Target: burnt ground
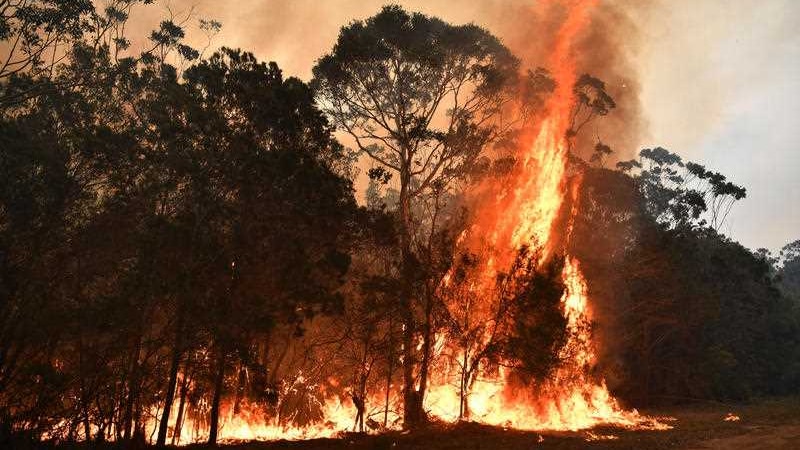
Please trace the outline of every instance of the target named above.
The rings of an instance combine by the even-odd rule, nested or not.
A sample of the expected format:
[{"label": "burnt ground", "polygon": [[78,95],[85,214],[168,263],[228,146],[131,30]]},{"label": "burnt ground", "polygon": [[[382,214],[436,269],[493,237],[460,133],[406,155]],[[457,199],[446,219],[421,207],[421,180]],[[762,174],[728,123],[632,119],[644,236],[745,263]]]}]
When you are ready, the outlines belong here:
[{"label": "burnt ground", "polygon": [[[313,450],[322,449],[351,450],[384,449],[390,450],[411,449],[451,450],[530,449],[634,449],[638,450],[681,449],[693,450],[742,449],[776,450],[781,449],[800,449],[800,398],[762,400],[747,404],[697,404],[643,412],[655,415],[675,417],[675,421],[670,422],[674,428],[666,431],[639,431],[608,427],[599,427],[589,431],[571,433],[557,432],[525,432],[469,423],[435,426],[410,434],[394,433],[372,436],[350,434],[338,439],[319,439],[302,441],[248,442],[220,446],[225,450]],[[724,421],[728,413],[739,415],[739,421]],[[204,445],[191,445],[187,449],[202,450],[210,448]],[[82,449],[92,448],[84,444],[69,448]],[[64,446],[56,450],[67,450]]]}]

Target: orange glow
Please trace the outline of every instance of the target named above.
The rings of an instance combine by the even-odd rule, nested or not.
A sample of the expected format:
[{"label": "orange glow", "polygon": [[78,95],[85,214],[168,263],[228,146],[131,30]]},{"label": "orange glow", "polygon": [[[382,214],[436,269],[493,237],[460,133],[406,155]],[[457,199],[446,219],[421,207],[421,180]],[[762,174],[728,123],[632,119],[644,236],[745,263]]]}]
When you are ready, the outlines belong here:
[{"label": "orange glow", "polygon": [[[222,442],[253,441],[265,441],[282,439],[293,440],[334,437],[342,430],[351,429],[354,415],[355,408],[350,401],[343,402],[337,397],[332,397],[327,399],[322,408],[325,420],[305,426],[297,426],[289,424],[281,424],[275,419],[270,418],[258,405],[248,404],[242,405],[237,415],[233,413],[233,407],[228,403],[222,408],[218,440]],[[182,426],[180,438],[175,442],[181,445],[208,440],[208,425],[195,422],[188,418]]]},{"label": "orange glow", "polygon": [[[568,142],[566,136],[571,124],[571,112],[575,101],[572,90],[576,77],[571,51],[572,42],[588,20],[588,13],[595,1],[564,2],[567,14],[558,32],[549,63],[557,88],[547,103],[545,112],[528,146],[518,154],[516,168],[510,178],[492,182],[479,188],[489,200],[478,204],[477,217],[466,240],[473,249],[489,249],[485,263],[472,276],[468,291],[476,295],[478,306],[457,300],[449,309],[457,317],[465,306],[471,309],[473,323],[490,323],[497,306],[491,304],[491,290],[498,274],[508,269],[521,248],[541,249],[540,253],[531,253],[529,258],[537,258],[533,263],[540,264],[555,253],[563,251],[554,237],[554,225],[567,195],[577,198],[577,182],[569,194],[567,187]],[[442,370],[427,393],[426,406],[434,416],[450,422],[464,418],[488,424],[535,430],[581,430],[600,424],[614,424],[627,427],[662,429],[668,426],[632,411],[624,411],[609,392],[604,382],[589,375],[596,358],[588,324],[592,323],[586,283],[577,260],[567,256],[563,271],[564,291],[562,303],[569,333],[563,352],[569,350],[568,361],[556,370],[547,382],[537,386],[514,386],[503,367],[494,373],[479,374],[466,391],[467,408],[462,403],[458,373],[464,371],[457,367],[454,373]],[[467,347],[452,351],[465,361],[475,349]],[[448,274],[441,288],[449,289],[451,278]],[[484,340],[489,340],[489,325],[484,328]],[[577,206],[573,200],[571,215],[575,214]],[[566,232],[567,240],[571,231],[571,223]]]},{"label": "orange glow", "polygon": [[[243,401],[239,406],[238,412],[234,414],[233,402],[227,401],[221,405],[220,422],[218,433],[218,442],[227,443],[254,441],[289,440],[297,440],[338,437],[343,432],[355,430],[356,407],[348,396],[328,395],[318,404],[320,415],[324,419],[303,425],[294,424],[294,417],[278,418],[268,412],[266,405]],[[208,439],[209,425],[206,418],[187,418],[182,423],[180,436],[175,439],[176,445],[186,445],[199,442],[204,442]],[[383,405],[383,393],[374,393],[367,401],[367,405]],[[168,441],[172,438],[177,416],[173,414],[170,421]],[[388,415],[389,423],[396,423],[398,418],[395,412],[390,411]],[[148,430],[156,430],[158,425],[154,418],[147,426]],[[396,396],[392,394],[392,402],[397,402]],[[382,408],[379,416],[383,417]],[[376,426],[372,431],[378,431]]]},{"label": "orange glow", "polygon": [[[569,188],[567,170],[569,143],[566,136],[571,124],[576,72],[572,56],[572,44],[588,20],[588,13],[596,1],[564,0],[565,14],[547,63],[557,84],[524,147],[517,152],[517,163],[510,177],[484,183],[475,193],[478,198],[474,222],[457,240],[458,247],[481,253],[484,262],[471,272],[464,293],[453,293],[453,272],[444,277],[439,288],[453,301],[448,305],[453,316],[479,331],[476,345],[448,341],[444,335],[436,335],[432,349],[433,361],[424,406],[431,418],[449,422],[466,419],[492,425],[529,430],[584,430],[602,424],[642,429],[667,429],[671,427],[656,419],[643,416],[636,411],[623,409],[607,389],[605,382],[591,373],[597,358],[589,326],[592,320],[587,284],[576,258],[566,256],[562,275],[565,289],[561,302],[569,333],[562,355],[569,358],[551,374],[547,381],[534,386],[520,386],[510,379],[510,370],[503,367],[487,370],[478,363],[472,378],[465,377],[464,371],[480,346],[491,340],[493,319],[498,307],[492,295],[498,274],[509,269],[521,248],[540,249],[528,256],[535,266],[564,251],[563,246],[571,231],[571,220],[561,240],[554,236],[557,221],[567,200],[571,199],[572,210],[566,213],[575,217],[578,183]],[[235,416],[230,404],[223,405],[219,441],[294,439],[329,437],[354,428],[355,407],[348,397],[329,395],[320,405],[323,421],[303,426],[289,425],[270,418],[258,405],[244,404]],[[183,444],[204,440],[209,426],[186,419],[178,443]],[[373,392],[368,397],[367,405],[384,405],[384,392]],[[586,432],[586,440],[616,439],[614,435],[602,435]],[[394,386],[391,404],[399,404],[400,386]],[[332,378],[328,384],[335,386],[342,383]],[[398,423],[395,412],[388,424]],[[424,345],[420,339],[417,351]]]}]

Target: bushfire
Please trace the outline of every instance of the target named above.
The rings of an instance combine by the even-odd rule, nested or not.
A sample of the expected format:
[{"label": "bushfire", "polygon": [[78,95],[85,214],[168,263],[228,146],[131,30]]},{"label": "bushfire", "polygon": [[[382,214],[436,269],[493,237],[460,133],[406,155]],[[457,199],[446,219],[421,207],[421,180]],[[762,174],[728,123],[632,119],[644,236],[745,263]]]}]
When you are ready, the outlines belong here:
[{"label": "bushfire", "polygon": [[[569,130],[571,126],[576,70],[571,54],[573,40],[586,24],[593,1],[568,3],[568,12],[557,32],[554,46],[547,62],[557,85],[524,148],[518,150],[517,163],[509,179],[482,184],[475,220],[459,239],[459,246],[468,249],[485,249],[482,264],[470,271],[469,294],[479,304],[472,320],[484,323],[480,345],[488,342],[497,328],[492,315],[497,308],[491,292],[498,275],[513,264],[521,248],[538,248],[542,251],[528,253],[528,262],[536,268],[563,251],[564,244],[569,238],[569,225],[564,236],[556,236],[556,223],[565,205],[571,205],[570,215],[577,212],[576,194],[579,181],[568,178]],[[544,382],[521,386],[503,366],[486,371],[474,357],[477,349],[449,341],[446,335],[436,335],[432,358],[448,353],[464,364],[434,363],[424,404],[431,419],[451,422],[465,419],[491,425],[529,430],[584,430],[603,423],[632,428],[661,429],[670,428],[664,422],[622,408],[608,390],[604,381],[591,373],[596,359],[594,344],[588,325],[592,320],[587,284],[582,274],[580,262],[572,256],[565,256],[561,275],[565,289],[561,300],[568,336],[561,356],[565,359]],[[291,425],[292,420],[266,418],[258,404],[223,404],[219,436],[222,441],[289,439],[330,437],[353,428],[359,409],[350,395],[329,394],[317,405],[323,419],[301,426]],[[173,441],[179,445],[205,440],[208,426],[186,417]],[[368,393],[367,398],[358,401],[373,405],[398,404],[402,395],[402,386],[393,385],[385,392]],[[389,429],[399,423],[397,412],[386,409],[384,418]],[[438,289],[451,289],[449,273]],[[383,430],[383,423],[368,423],[368,429]],[[286,392],[296,389],[291,385],[283,385]],[[471,360],[478,362],[467,370]],[[458,308],[457,302],[448,307]]]}]

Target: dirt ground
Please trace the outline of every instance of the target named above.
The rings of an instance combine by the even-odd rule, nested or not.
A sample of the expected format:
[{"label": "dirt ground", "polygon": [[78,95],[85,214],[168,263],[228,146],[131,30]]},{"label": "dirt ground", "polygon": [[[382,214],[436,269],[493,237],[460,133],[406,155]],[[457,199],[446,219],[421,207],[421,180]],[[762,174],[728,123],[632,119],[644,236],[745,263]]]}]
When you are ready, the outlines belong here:
[{"label": "dirt ground", "polygon": [[716,438],[705,440],[694,445],[689,448],[691,450],[712,449],[710,450],[723,449],[738,449],[745,450],[768,449],[796,449],[800,448],[800,425],[785,425],[774,427],[765,427],[757,426],[749,427],[748,431],[744,434],[723,438]]},{"label": "dirt ground", "polygon": [[[723,449],[756,450],[800,449],[800,398],[780,401],[770,401],[733,409],[740,411],[741,420],[727,423],[720,428],[713,427],[708,419],[712,412],[701,412],[694,414],[690,414],[684,419],[686,423],[694,423],[699,428],[708,425],[707,435],[694,442],[687,442],[685,448],[689,450],[719,450]],[[679,432],[681,427],[676,427]]]}]

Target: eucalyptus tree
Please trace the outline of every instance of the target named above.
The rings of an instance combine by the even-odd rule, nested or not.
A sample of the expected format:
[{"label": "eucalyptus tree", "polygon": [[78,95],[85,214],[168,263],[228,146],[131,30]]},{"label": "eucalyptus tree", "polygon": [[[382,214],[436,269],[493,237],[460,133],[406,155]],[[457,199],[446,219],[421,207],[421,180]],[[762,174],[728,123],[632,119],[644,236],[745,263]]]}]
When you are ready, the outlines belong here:
[{"label": "eucalyptus tree", "polygon": [[710,227],[717,231],[723,226],[734,203],[746,197],[746,189],[728,180],[725,175],[707,169],[702,165],[691,162],[684,162],[680,156],[661,147],[650,149],[644,149],[640,151],[638,159],[618,162],[617,167],[620,171],[630,174],[635,180],[646,201],[645,205],[648,212],[655,220],[675,228],[688,227]]},{"label": "eucalyptus tree", "polygon": [[[67,78],[59,69],[73,62],[76,54],[106,52],[111,60],[118,61],[132,56],[129,51],[131,43],[125,33],[126,25],[133,9],[140,5],[152,4],[154,0],[109,0],[101,4],[88,0],[0,0],[0,82],[0,108],[16,107],[39,96],[65,89],[76,89],[86,85],[86,78],[80,74]],[[175,32],[183,33],[182,28],[168,19],[154,35],[168,36]],[[167,44],[169,48],[185,52],[192,49],[177,40]]]},{"label": "eucalyptus tree", "polygon": [[404,331],[403,378],[404,419],[407,427],[423,420],[422,403],[425,391],[415,389],[414,371],[420,362],[413,341],[418,328],[414,312],[418,302],[414,298],[412,282],[419,260],[415,247],[415,233],[419,232],[421,218],[415,216],[414,204],[435,191],[450,187],[471,168],[485,148],[507,134],[516,122],[504,114],[515,97],[514,90],[518,85],[518,60],[495,36],[475,25],[452,25],[434,17],[407,12],[398,6],[386,6],[376,15],[366,20],[354,22],[343,28],[331,52],[320,58],[313,70],[314,77],[312,84],[322,108],[334,123],[375,166],[369,175],[387,181],[396,175],[394,184],[399,191],[396,212],[398,219],[403,284],[399,293]]},{"label": "eucalyptus tree", "polygon": [[[187,156],[178,160],[186,170],[186,190],[192,192],[191,201],[181,206],[189,218],[202,209],[199,225],[195,268],[201,279],[194,280],[202,287],[195,301],[201,312],[196,323],[210,338],[212,383],[210,443],[216,441],[223,390],[234,363],[255,368],[260,365],[252,343],[262,340],[276,323],[297,324],[317,313],[336,310],[342,300],[337,291],[349,266],[348,246],[356,226],[356,206],[351,182],[340,171],[346,170],[345,153],[333,137],[326,117],[316,107],[309,86],[295,78],[285,78],[276,64],[260,62],[250,53],[225,48],[186,70],[177,95],[167,98],[178,120],[163,119],[160,126],[180,134],[175,150]],[[167,406],[163,414],[158,441],[166,437]],[[167,394],[174,395],[174,367]]]},{"label": "eucalyptus tree", "polygon": [[[346,246],[358,222],[347,160],[306,83],[283,76],[277,65],[258,62],[251,54],[225,49],[183,72],[170,63],[173,54],[190,61],[200,54],[182,43],[183,27],[168,20],[150,35],[151,46],[139,55],[125,56],[115,51],[127,45],[114,28],[125,20],[132,2],[109,2],[121,8],[95,12],[91,2],[32,1],[0,2],[2,39],[31,40],[49,26],[41,21],[66,19],[80,4],[89,7],[78,15],[79,27],[70,30],[70,45],[51,43],[66,55],[46,67],[39,59],[2,79],[0,96],[0,321],[0,429],[62,439],[144,439],[145,424],[158,422],[156,443],[165,444],[180,368],[197,365],[214,380],[197,393],[213,403],[214,431],[233,366],[258,369],[265,364],[253,355],[253,343],[278,322],[293,326],[314,313],[335,310],[341,298],[337,291],[350,264]],[[9,55],[10,61],[43,53],[26,44],[28,53]],[[33,21],[41,25],[39,31],[23,29]],[[147,417],[155,406],[161,417]]]}]

